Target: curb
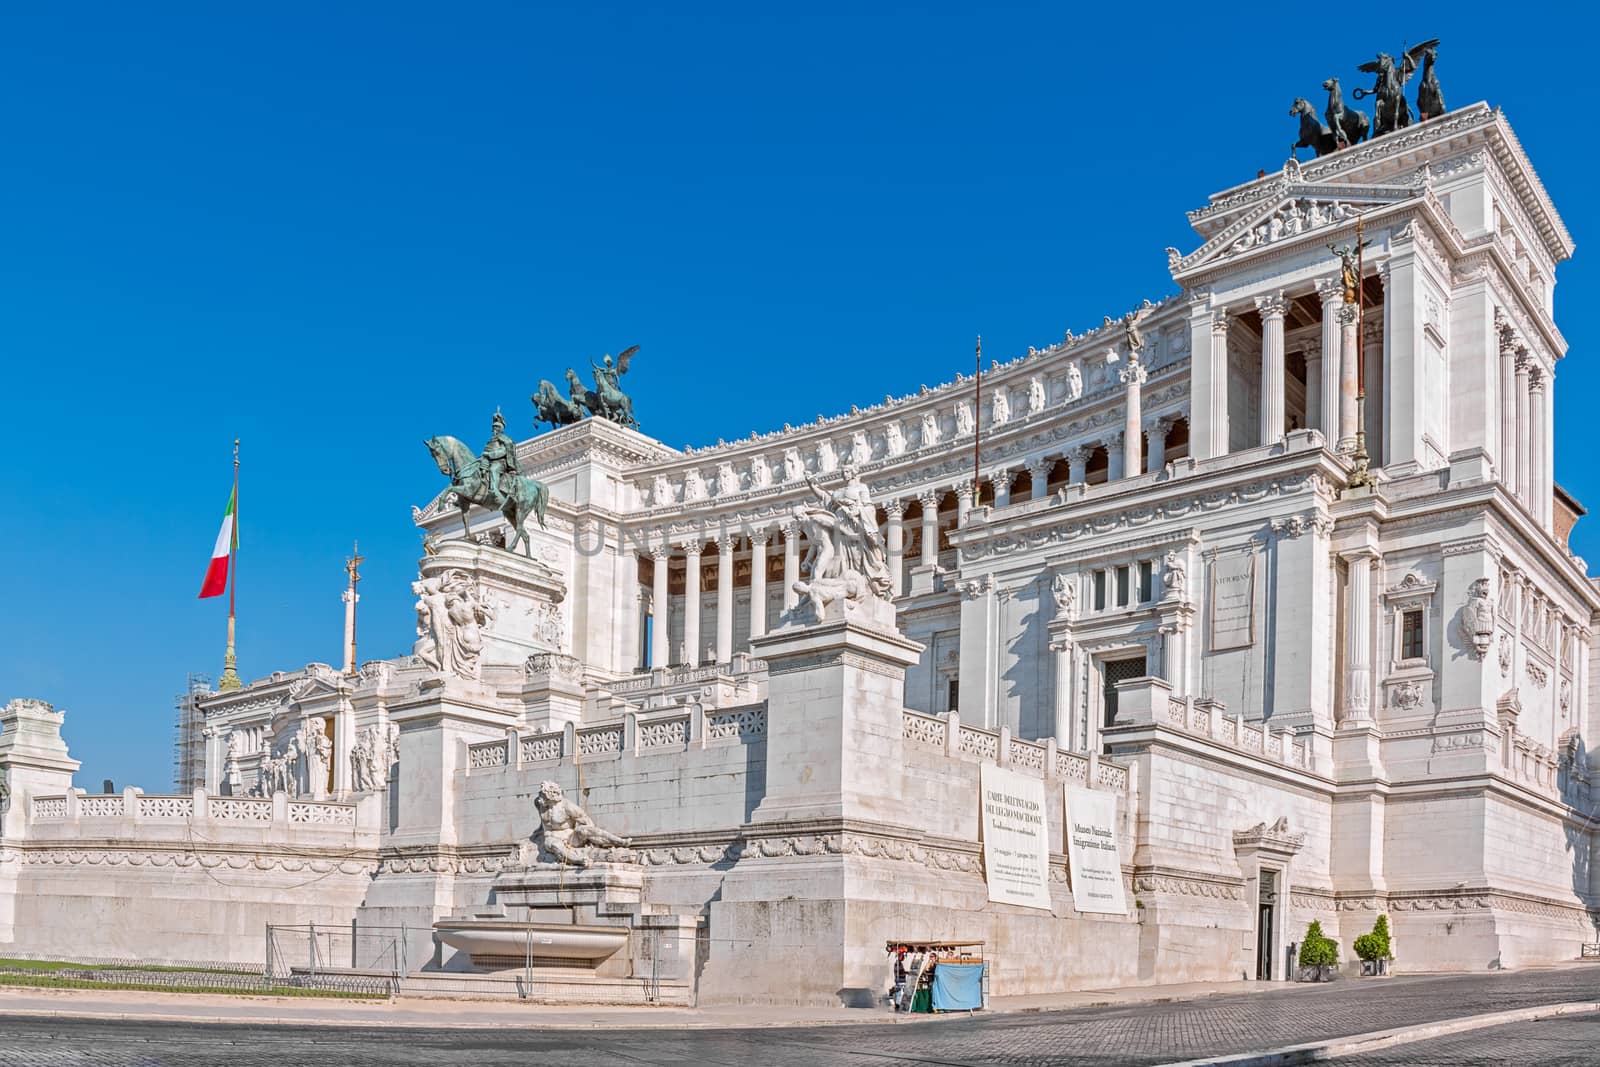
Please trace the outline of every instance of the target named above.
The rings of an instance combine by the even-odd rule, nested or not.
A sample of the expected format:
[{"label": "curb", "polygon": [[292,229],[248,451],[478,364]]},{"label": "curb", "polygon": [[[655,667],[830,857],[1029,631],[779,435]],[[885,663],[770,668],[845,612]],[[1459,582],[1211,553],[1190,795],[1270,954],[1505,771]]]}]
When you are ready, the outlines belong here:
[{"label": "curb", "polygon": [[1158,1067],[1289,1067],[1375,1051],[1456,1034],[1521,1022],[1535,1021],[1569,1015],[1600,1013],[1600,1001],[1564,1003],[1456,1018],[1262,1051],[1165,1063]]}]

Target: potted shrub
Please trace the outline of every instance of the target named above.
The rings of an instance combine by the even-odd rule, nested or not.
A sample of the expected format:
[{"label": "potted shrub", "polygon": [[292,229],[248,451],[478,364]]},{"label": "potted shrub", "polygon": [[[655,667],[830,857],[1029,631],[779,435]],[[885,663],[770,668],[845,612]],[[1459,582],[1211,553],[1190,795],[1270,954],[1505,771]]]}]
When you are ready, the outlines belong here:
[{"label": "potted shrub", "polygon": [[1338,943],[1324,935],[1319,921],[1311,921],[1300,947],[1298,962],[1300,969],[1300,981],[1328,981],[1338,963]]},{"label": "potted shrub", "polygon": [[1354,942],[1354,950],[1362,962],[1361,970],[1362,976],[1386,975],[1388,961],[1393,958],[1390,936],[1386,915],[1379,915],[1371,932],[1358,936]]}]

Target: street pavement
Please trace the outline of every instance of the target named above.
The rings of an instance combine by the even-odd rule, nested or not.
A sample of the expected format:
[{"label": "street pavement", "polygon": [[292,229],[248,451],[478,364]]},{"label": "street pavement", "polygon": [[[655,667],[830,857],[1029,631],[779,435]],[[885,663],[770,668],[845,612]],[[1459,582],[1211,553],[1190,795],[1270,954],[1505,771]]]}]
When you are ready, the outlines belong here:
[{"label": "street pavement", "polygon": [[1523,1064],[1544,1067],[1591,1067],[1600,1061],[1600,1015],[1590,1014],[1509,1025],[1400,1046],[1380,1052],[1351,1056],[1332,1061],[1340,1067],[1389,1067],[1396,1064],[1411,1067],[1484,1067],[1488,1065]]},{"label": "street pavement", "polygon": [[[1539,971],[1344,981],[1316,987],[1289,987],[1255,994],[1053,1011],[939,1017],[918,1025],[802,1026],[706,1029],[662,1028],[539,1029],[539,1008],[527,1007],[527,1026],[492,1029],[344,1028],[0,1016],[0,1064],[33,1067],[88,1064],[178,1067],[224,1063],[238,1067],[308,1063],[347,1065],[543,1065],[648,1064],[901,1067],[908,1063],[959,1065],[1019,1065],[1073,1064],[1124,1067],[1259,1050],[1517,1008],[1600,999],[1600,967],[1575,966]],[[1514,1041],[1544,1040],[1537,1035],[1568,1033],[1553,1022],[1508,1027]],[[1420,1044],[1341,1063],[1405,1063]],[[1482,1050],[1486,1031],[1433,1042]],[[1523,1062],[1548,1062],[1542,1055]]]}]

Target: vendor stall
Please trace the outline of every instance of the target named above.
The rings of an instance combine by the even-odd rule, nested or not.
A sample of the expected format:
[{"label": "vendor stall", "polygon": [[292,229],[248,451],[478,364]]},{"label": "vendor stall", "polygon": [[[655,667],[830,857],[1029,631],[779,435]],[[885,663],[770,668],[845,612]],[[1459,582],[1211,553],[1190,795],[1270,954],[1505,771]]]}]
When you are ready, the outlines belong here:
[{"label": "vendor stall", "polygon": [[916,1012],[969,1011],[986,1008],[988,996],[988,972],[981,941],[929,941],[889,940],[885,945],[894,965],[894,984],[888,996],[893,1010]]}]

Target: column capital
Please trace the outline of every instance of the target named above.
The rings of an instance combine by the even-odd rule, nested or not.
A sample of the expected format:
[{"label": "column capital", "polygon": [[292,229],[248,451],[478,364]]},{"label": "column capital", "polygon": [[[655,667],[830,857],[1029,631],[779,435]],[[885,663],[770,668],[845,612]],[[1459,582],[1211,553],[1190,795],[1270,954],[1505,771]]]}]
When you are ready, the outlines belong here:
[{"label": "column capital", "polygon": [[925,516],[936,513],[942,493],[936,490],[926,490],[918,494],[917,499],[924,512]]},{"label": "column capital", "polygon": [[892,521],[899,521],[903,516],[906,505],[904,501],[899,499],[892,499],[884,502],[883,506],[887,517]]},{"label": "column capital", "polygon": [[1534,364],[1533,358],[1528,348],[1524,345],[1518,345],[1515,354],[1515,372],[1520,375],[1528,375]]},{"label": "column capital", "polygon": [[1141,363],[1134,359],[1130,359],[1124,368],[1119,371],[1120,381],[1131,389],[1142,386],[1148,379],[1148,373]]},{"label": "column capital", "polygon": [[1286,313],[1288,302],[1281,290],[1274,293],[1266,294],[1256,297],[1254,302],[1264,321],[1275,320],[1281,320]]},{"label": "column capital", "polygon": [[1145,431],[1153,436],[1159,436],[1164,437],[1172,428],[1177,420],[1175,416],[1169,413],[1154,416],[1146,419],[1143,424]]},{"label": "column capital", "polygon": [[1056,460],[1050,457],[1037,457],[1027,461],[1026,467],[1031,477],[1038,478],[1041,474],[1047,476],[1054,467]]},{"label": "column capital", "polygon": [[1338,319],[1342,326],[1352,326],[1356,321],[1358,312],[1355,306],[1341,303],[1338,312]]},{"label": "column capital", "polygon": [[648,551],[652,559],[658,563],[662,563],[670,557],[672,550],[672,546],[665,543],[661,543],[650,547]]},{"label": "column capital", "polygon": [[1231,325],[1234,320],[1225,309],[1214,309],[1212,313],[1211,328],[1213,335],[1225,338]]},{"label": "column capital", "polygon": [[964,482],[956,484],[954,490],[959,498],[963,498],[970,503],[973,495],[974,488],[971,483]]},{"label": "column capital", "polygon": [[1105,446],[1108,451],[1121,448],[1123,444],[1123,433],[1120,431],[1105,433],[1101,439],[1101,443]]},{"label": "column capital", "polygon": [[1535,362],[1529,370],[1529,388],[1531,392],[1543,393],[1548,383],[1548,374],[1542,367]]},{"label": "column capital", "polygon": [[792,520],[783,523],[780,528],[786,544],[796,543],[799,536],[799,524]]},{"label": "column capital", "polygon": [[1069,462],[1086,463],[1092,456],[1097,446],[1093,443],[1083,443],[1069,448],[1066,452]]},{"label": "column capital", "polygon": [[753,530],[747,535],[753,547],[758,545],[764,548],[768,545],[772,538],[771,530],[763,528]]},{"label": "column capital", "polygon": [[738,537],[731,533],[724,532],[717,535],[714,539],[717,546],[719,555],[731,555]]},{"label": "column capital", "polygon": [[1517,337],[1515,328],[1501,310],[1497,307],[1494,312],[1494,323],[1498,339],[1500,353],[1504,356],[1514,356],[1517,348]]},{"label": "column capital", "polygon": [[1341,275],[1334,274],[1322,277],[1316,279],[1314,285],[1326,313],[1329,308],[1343,305],[1343,285]]},{"label": "column capital", "polygon": [[1002,485],[1008,490],[1016,480],[1017,476],[1016,472],[1006,469],[1002,469],[994,472],[987,476],[992,486],[998,487]]}]

